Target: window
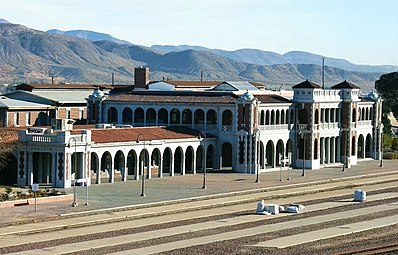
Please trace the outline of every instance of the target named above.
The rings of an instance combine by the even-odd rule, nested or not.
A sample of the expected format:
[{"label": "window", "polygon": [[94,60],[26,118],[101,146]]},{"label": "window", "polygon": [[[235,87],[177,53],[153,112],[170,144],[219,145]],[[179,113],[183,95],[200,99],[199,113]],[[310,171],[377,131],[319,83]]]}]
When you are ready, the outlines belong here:
[{"label": "window", "polygon": [[26,114],[26,126],[30,126],[31,124],[31,114],[32,113],[28,112]]},{"label": "window", "polygon": [[17,112],[18,113],[14,113],[14,124],[15,126],[19,126],[19,113]]},{"label": "window", "polygon": [[66,112],[66,119],[70,119],[71,117],[71,112],[72,111],[68,110]]}]

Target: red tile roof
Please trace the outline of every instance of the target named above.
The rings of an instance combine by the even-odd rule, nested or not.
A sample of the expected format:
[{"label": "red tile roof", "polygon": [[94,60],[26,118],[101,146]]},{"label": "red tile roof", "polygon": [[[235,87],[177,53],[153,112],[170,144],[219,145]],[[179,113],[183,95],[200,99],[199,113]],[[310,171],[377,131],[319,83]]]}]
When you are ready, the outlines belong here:
[{"label": "red tile roof", "polygon": [[136,141],[138,136],[142,134],[139,138],[140,141],[162,140],[177,139],[198,138],[200,132],[188,128],[180,127],[141,127],[135,128],[128,128],[106,129],[95,129],[91,130],[92,141],[96,143],[128,142]]},{"label": "red tile roof", "polygon": [[147,103],[147,102],[178,103],[211,103],[226,104],[235,103],[237,96],[231,93],[205,92],[171,91],[173,92],[137,91],[131,93],[111,95],[107,100],[108,101],[138,102],[142,102]]}]

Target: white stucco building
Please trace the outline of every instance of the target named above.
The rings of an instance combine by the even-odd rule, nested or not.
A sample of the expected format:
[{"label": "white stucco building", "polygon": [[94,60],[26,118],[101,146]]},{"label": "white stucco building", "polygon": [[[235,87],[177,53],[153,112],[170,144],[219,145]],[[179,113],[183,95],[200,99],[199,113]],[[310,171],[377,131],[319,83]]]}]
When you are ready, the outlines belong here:
[{"label": "white stucco building", "polygon": [[18,158],[18,185],[29,185],[35,182],[50,184],[55,187],[70,187],[74,178],[88,178],[90,184],[108,181],[126,180],[128,176],[134,179],[139,179],[142,172],[139,162],[145,162],[147,178],[158,178],[166,175],[191,174],[202,172],[205,164],[207,170],[216,171],[220,170],[251,174],[278,169],[282,161],[289,162],[294,168],[317,169],[330,165],[343,164],[347,167],[357,164],[358,160],[380,159],[381,113],[381,99],[374,94],[360,96],[359,87],[345,81],[328,89],[324,89],[308,80],[294,86],[290,95],[259,89],[254,86],[250,89],[240,90],[242,84],[230,82],[223,84],[224,90],[217,86],[208,91],[187,91],[152,89],[143,89],[121,94],[105,95],[97,89],[87,100],[87,119],[92,128],[69,130],[65,121],[65,130],[44,130],[19,131],[20,144]]}]

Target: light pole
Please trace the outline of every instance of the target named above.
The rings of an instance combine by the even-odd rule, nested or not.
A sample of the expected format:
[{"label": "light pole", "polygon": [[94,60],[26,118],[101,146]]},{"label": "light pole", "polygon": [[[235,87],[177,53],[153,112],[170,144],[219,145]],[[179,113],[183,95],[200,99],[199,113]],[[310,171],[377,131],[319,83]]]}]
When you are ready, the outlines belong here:
[{"label": "light pole", "polygon": [[206,137],[207,135],[205,131],[201,131],[199,134],[199,139],[204,138],[203,140],[204,144],[204,155],[203,172],[203,184],[202,189],[207,189],[206,182],[206,163],[207,157],[206,148],[207,150],[206,145]]},{"label": "light pole", "polygon": [[378,166],[383,167],[383,125],[380,121],[379,125],[380,139],[380,165]]},{"label": "light pole", "polygon": [[253,135],[255,139],[256,143],[255,147],[256,149],[256,160],[255,164],[256,170],[256,181],[254,182],[258,183],[260,182],[259,175],[260,167],[259,167],[260,145],[259,147],[260,141],[260,131],[257,127],[254,131]]},{"label": "light pole", "polygon": [[142,175],[141,195],[141,196],[145,197],[146,196],[145,191],[145,173],[144,175],[146,160],[145,142],[145,138],[143,134],[141,133],[137,136],[136,141],[136,143],[139,143],[140,141],[140,136],[142,136],[144,148],[144,153],[143,162],[141,163]]},{"label": "light pole", "polygon": [[279,154],[280,171],[280,181],[283,181],[282,176],[282,159],[283,155],[280,153]]},{"label": "light pole", "polygon": [[301,176],[305,177],[305,163],[306,157],[305,150],[306,152],[305,143],[305,134],[306,133],[302,132],[303,140],[303,165],[302,174]]},{"label": "light pole", "polygon": [[72,207],[76,207],[78,206],[77,199],[76,181],[77,167],[77,142],[75,137],[70,137],[68,142],[68,146],[70,149],[71,141],[72,140],[74,140],[75,146],[75,150],[74,154],[75,160],[75,170],[74,185],[74,199],[72,205]]}]

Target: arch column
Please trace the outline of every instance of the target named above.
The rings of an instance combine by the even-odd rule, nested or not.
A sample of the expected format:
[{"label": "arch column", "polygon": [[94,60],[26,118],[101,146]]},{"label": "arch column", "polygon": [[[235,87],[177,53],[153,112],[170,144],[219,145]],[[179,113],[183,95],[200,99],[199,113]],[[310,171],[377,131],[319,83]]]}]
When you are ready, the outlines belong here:
[{"label": "arch column", "polygon": [[320,164],[324,164],[325,162],[325,138],[320,138]]},{"label": "arch column", "polygon": [[182,149],[181,148],[182,152],[181,159],[181,164],[180,162],[181,166],[181,175],[185,175],[186,174],[185,163],[185,159],[186,155]]},{"label": "arch column", "polygon": [[330,157],[330,163],[335,163],[335,137],[331,137],[330,140],[331,151],[330,155],[331,159]]},{"label": "arch column", "polygon": [[160,151],[159,149],[159,158],[158,173],[158,177],[161,178],[163,177],[163,170],[162,172],[163,164],[163,160],[162,155],[163,155]]}]

